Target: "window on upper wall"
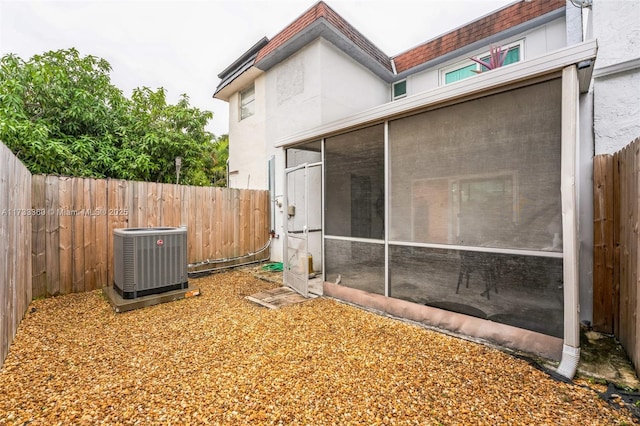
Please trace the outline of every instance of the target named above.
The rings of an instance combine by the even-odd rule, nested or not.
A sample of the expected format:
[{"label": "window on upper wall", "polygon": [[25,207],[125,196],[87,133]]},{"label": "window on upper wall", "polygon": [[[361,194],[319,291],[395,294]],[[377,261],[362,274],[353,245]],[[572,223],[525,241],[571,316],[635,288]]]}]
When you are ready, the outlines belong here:
[{"label": "window on upper wall", "polygon": [[403,98],[407,96],[407,80],[403,80],[393,83],[392,90],[392,99],[395,100]]},{"label": "window on upper wall", "polygon": [[[444,85],[468,78],[475,75],[479,72],[488,70],[487,68],[470,60],[467,60],[441,70],[441,84]],[[524,40],[519,41],[502,47],[508,49],[503,66],[521,61],[524,56]],[[488,51],[476,56],[481,60],[488,62],[489,60],[489,53]]]},{"label": "window on upper wall", "polygon": [[240,120],[242,120],[253,115],[255,108],[255,88],[253,84],[247,88],[240,92]]}]

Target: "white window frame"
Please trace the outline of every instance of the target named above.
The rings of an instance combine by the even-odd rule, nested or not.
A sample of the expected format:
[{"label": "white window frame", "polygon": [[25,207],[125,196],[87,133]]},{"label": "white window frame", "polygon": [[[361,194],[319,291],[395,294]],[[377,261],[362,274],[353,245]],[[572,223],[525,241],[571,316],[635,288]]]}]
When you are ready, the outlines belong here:
[{"label": "white window frame", "polygon": [[[408,83],[407,79],[405,79],[392,83],[391,88],[391,97],[392,101],[393,101],[407,97],[408,89]],[[405,93],[401,95],[397,96],[395,96],[395,86],[400,83],[401,83],[404,82],[405,84]]]},{"label": "white window frame", "polygon": [[[238,113],[239,121],[243,120],[254,115],[255,113],[255,84],[252,84],[239,92],[238,97]],[[252,94],[248,95],[251,90]],[[248,98],[245,100],[245,96]]]},{"label": "white window frame", "polygon": [[[439,79],[441,87],[446,85],[446,75],[451,72],[467,67],[470,65],[475,64],[478,71],[482,68],[480,65],[469,59],[465,59],[443,68],[439,69]],[[506,48],[508,50],[514,47],[519,47],[519,62],[523,61],[525,57],[525,39],[521,39],[505,45],[501,45],[502,48]],[[487,50],[472,56],[475,58],[482,58],[490,55],[490,51]]]}]

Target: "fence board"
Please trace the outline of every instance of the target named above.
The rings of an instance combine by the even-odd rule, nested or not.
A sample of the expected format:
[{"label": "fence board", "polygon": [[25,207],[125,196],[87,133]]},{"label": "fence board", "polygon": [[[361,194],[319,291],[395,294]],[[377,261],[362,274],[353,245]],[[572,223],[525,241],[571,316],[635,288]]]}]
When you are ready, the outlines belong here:
[{"label": "fence board", "polygon": [[594,158],[594,259],[594,280],[593,297],[594,311],[593,326],[595,330],[606,333],[613,333],[613,305],[613,222],[613,178],[612,174],[613,156],[609,155],[603,155]]},{"label": "fence board", "polygon": [[97,262],[96,255],[96,216],[101,213],[96,209],[95,190],[95,179],[84,179],[84,192],[83,209],[85,212],[85,216],[83,224],[84,267],[84,283],[85,291],[91,291],[96,289],[96,266]]},{"label": "fence board", "polygon": [[629,267],[631,278],[631,285],[636,291],[635,298],[634,317],[636,326],[635,343],[634,352],[632,356],[633,362],[636,367],[636,372],[640,371],[640,336],[638,336],[638,330],[640,330],[640,319],[637,315],[640,310],[640,297],[639,293],[640,285],[640,277],[638,274],[638,264],[640,261],[640,230],[638,229],[640,221],[640,139],[637,139],[635,144],[629,147],[629,155],[633,161],[630,176],[633,187],[630,194],[631,207],[632,211],[631,223],[633,224],[633,234],[630,235],[631,255],[629,259],[630,264]]},{"label": "fence board", "polygon": [[46,176],[32,176],[32,195],[32,210],[36,214],[32,219],[32,294],[34,298],[42,297],[46,296],[47,287],[46,264]]},{"label": "fence board", "polygon": [[[32,229],[33,208],[31,193],[31,175],[18,159],[6,146],[0,143],[0,243],[0,301],[0,368],[8,353],[9,347],[15,336],[19,324],[32,298],[32,275],[33,271],[32,256],[32,241],[34,237]],[[42,182],[38,186],[42,191]],[[41,225],[41,220],[37,223]]]},{"label": "fence board", "polygon": [[213,228],[214,238],[213,251],[214,255],[210,258],[222,258],[224,235],[224,230],[222,224],[222,209],[224,194],[220,188],[214,189],[215,195],[213,206]]},{"label": "fence board", "polygon": [[[638,272],[640,236],[638,229],[640,202],[639,188],[640,172],[640,138],[612,156],[611,160],[600,155],[594,158],[594,311],[594,325],[606,332],[611,329],[627,352],[638,373],[640,373],[640,340],[637,335],[640,328],[637,312],[640,308],[640,301]],[[607,325],[610,305],[611,309],[612,326]],[[607,296],[612,301],[608,304]]]},{"label": "fence board", "polygon": [[206,201],[206,209],[201,210],[203,217],[203,253],[205,258],[210,259],[215,258],[213,243],[215,237],[213,233],[214,224],[213,220],[215,189],[214,187],[210,187],[205,191]]},{"label": "fence board", "polygon": [[231,218],[227,216],[227,221],[232,220],[233,222],[233,235],[230,239],[230,244],[232,247],[232,256],[235,257],[240,255],[239,245],[241,225],[240,220],[240,214],[237,213],[240,212],[240,190],[237,189],[232,192],[233,196],[232,201],[232,207],[231,211],[236,212]]},{"label": "fence board", "polygon": [[250,247],[250,221],[251,217],[250,212],[250,205],[248,197],[248,190],[244,189],[240,189],[238,198],[239,202],[239,209],[240,213],[237,219],[239,236],[238,241],[238,255],[242,254],[242,248]]},{"label": "fence board", "polygon": [[60,207],[59,200],[59,178],[56,176],[46,176],[46,222],[45,226],[46,267],[47,285],[46,296],[56,296],[60,294],[60,279],[59,222],[60,216],[57,211]]},{"label": "fence board", "polygon": [[614,255],[613,275],[614,283],[614,308],[615,312],[614,317],[614,335],[619,337],[621,333],[620,324],[620,307],[621,299],[620,276],[620,189],[620,168],[618,162],[619,158],[615,156],[612,164],[613,170],[614,185],[613,190],[614,203],[613,214],[614,225],[613,233]]},{"label": "fence board", "polygon": [[60,234],[59,239],[60,278],[60,294],[67,294],[73,292],[73,244],[72,240],[73,234],[73,224],[71,214],[73,210],[72,185],[73,179],[64,177],[61,177],[59,183],[59,198],[60,208],[58,209],[59,223],[59,230]]},{"label": "fence board", "polygon": [[109,285],[107,274],[108,250],[109,246],[108,241],[108,212],[107,208],[108,184],[108,180],[96,180],[92,181],[92,189],[94,193],[94,208],[96,212],[94,226],[95,243],[94,246],[94,284],[92,289],[98,289]]},{"label": "fence board", "polygon": [[71,179],[71,185],[72,189],[71,198],[72,209],[71,218],[71,248],[72,252],[71,257],[72,283],[72,292],[85,292],[84,278],[85,268],[84,259],[85,255],[84,246],[84,224],[86,216],[84,210],[84,183],[85,179],[80,178],[78,179]]},{"label": "fence board", "polygon": [[190,215],[189,220],[189,227],[192,231],[188,234],[188,238],[193,241],[192,248],[194,251],[192,254],[192,258],[203,260],[207,258],[203,254],[203,239],[202,235],[203,219],[203,212],[208,208],[204,204],[205,200],[202,196],[202,189],[197,187],[190,187],[191,193],[189,212]]},{"label": "fence board", "polygon": [[627,263],[628,284],[631,289],[630,311],[632,312],[631,317],[632,326],[630,332],[630,338],[631,342],[628,349],[632,361],[634,365],[640,367],[640,340],[637,333],[640,329],[639,318],[637,317],[639,298],[638,286],[640,283],[638,279],[637,268],[639,238],[638,227],[639,222],[638,209],[639,195],[638,181],[639,173],[638,152],[640,149],[640,144],[631,145],[626,148],[627,176],[628,186],[627,207],[629,214],[627,221],[628,224],[627,245],[628,258]]},{"label": "fence board", "polygon": [[630,218],[629,203],[630,182],[628,178],[629,170],[629,164],[627,160],[627,147],[619,153],[620,185],[620,251],[621,257],[620,270],[621,292],[621,318],[622,332],[620,338],[621,344],[626,348],[633,347],[633,332],[635,329],[635,322],[633,308],[635,305],[633,298],[634,294],[634,286],[626,285],[629,281],[629,238],[631,231],[628,219]]},{"label": "fence board", "polygon": [[[2,338],[3,342],[11,342],[14,336],[13,329],[15,320],[13,315],[16,304],[15,283],[16,278],[15,265],[15,261],[9,261],[5,264],[7,277],[4,283],[4,301],[3,305],[4,313],[1,317],[3,324],[4,332]],[[18,257],[16,236],[18,224],[16,218],[15,213],[17,206],[15,198],[15,180],[9,179],[7,184],[8,190],[8,195],[6,207],[9,211],[9,219],[5,243],[9,247],[8,256],[10,260]],[[5,170],[11,176],[15,175],[16,159],[11,157]],[[2,358],[4,360],[8,352],[4,352]],[[8,344],[2,347],[6,347],[8,351]]]}]

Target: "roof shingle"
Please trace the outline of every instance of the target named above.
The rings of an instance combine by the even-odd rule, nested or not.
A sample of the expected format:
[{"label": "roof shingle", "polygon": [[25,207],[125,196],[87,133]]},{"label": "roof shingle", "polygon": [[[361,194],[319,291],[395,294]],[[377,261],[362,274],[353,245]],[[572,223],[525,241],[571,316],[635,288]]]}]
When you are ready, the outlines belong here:
[{"label": "roof shingle", "polygon": [[269,43],[261,49],[256,58],[257,63],[309,26],[318,19],[323,18],[338,30],[348,39],[391,72],[391,67],[390,58],[325,3],[321,1],[313,6],[279,33],[271,39]]},{"label": "roof shingle", "polygon": [[398,74],[443,55],[456,50],[465,46],[516,26],[565,6],[565,0],[535,0],[531,1],[522,1],[508,6],[430,41],[424,43],[393,58]]}]

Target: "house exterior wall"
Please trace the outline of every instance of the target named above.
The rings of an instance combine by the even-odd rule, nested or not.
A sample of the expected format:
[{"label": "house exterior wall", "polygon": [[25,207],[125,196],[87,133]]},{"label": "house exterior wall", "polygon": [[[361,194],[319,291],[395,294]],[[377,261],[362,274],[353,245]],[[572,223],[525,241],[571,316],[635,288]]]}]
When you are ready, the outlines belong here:
[{"label": "house exterior wall", "polygon": [[270,146],[279,139],[338,119],[389,101],[390,97],[388,85],[323,38],[319,38],[271,69],[266,72],[266,89],[267,139]]},{"label": "house exterior wall", "polygon": [[[595,64],[593,89],[594,97],[594,117],[595,155],[616,152],[640,135],[640,2],[617,0],[606,1],[596,0],[592,7],[592,36],[598,40],[598,56]],[[622,71],[615,71],[616,66],[629,61],[635,61],[635,64]]]},{"label": "house exterior wall", "polygon": [[[389,101],[390,95],[388,85],[324,39],[319,38],[265,73],[264,78],[265,103],[264,120],[265,138],[263,142],[263,150],[259,155],[257,148],[251,155],[252,162],[245,164],[243,159],[243,173],[237,177],[241,184],[247,173],[258,177],[266,168],[266,160],[273,155],[276,159],[275,196],[282,201],[283,190],[285,157],[283,149],[274,147],[274,143],[280,138],[321,125]],[[274,230],[278,236],[283,234],[284,208],[276,204],[272,207],[276,209]],[[277,238],[272,241],[272,261],[282,261],[282,238]],[[237,150],[238,156],[247,157],[249,152]],[[266,174],[263,180],[266,186]]]},{"label": "house exterior wall", "polygon": [[266,137],[265,84],[265,74],[259,76],[254,80],[255,90],[255,109],[253,115],[242,120],[239,119],[239,109],[240,97],[239,92],[234,93],[229,100],[229,172],[229,187],[248,189],[268,189]]},{"label": "house exterior wall", "polygon": [[375,106],[388,102],[391,98],[389,85],[327,41],[319,38],[318,43],[322,62],[321,87],[321,124],[325,124]]},{"label": "house exterior wall", "polygon": [[[508,44],[519,40],[524,39],[524,59],[527,60],[540,56],[548,52],[559,49],[567,45],[566,23],[564,18],[560,18],[535,28],[501,40],[500,44]],[[412,95],[435,88],[441,85],[441,70],[452,66],[459,62],[467,60],[469,57],[480,54],[488,50],[489,45],[487,45],[470,53],[439,64],[422,72],[411,75],[407,78],[407,94]]]},{"label": "house exterior wall", "polygon": [[318,41],[314,41],[284,61],[270,69],[266,73],[266,98],[267,140],[270,147],[280,137],[301,131],[306,128],[316,126],[320,124],[321,99],[320,94],[322,90],[321,77],[321,56]]}]

